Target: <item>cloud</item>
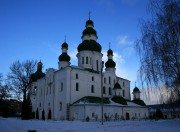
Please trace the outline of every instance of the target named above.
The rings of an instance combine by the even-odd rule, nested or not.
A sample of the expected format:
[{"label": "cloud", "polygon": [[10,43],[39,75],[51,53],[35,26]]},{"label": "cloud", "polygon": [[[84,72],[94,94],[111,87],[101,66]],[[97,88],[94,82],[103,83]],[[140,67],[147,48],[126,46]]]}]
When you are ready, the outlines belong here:
[{"label": "cloud", "polygon": [[118,36],[117,39],[119,45],[132,45],[133,43],[133,41],[129,39],[127,35],[123,35],[125,36]]},{"label": "cloud", "polygon": [[135,49],[131,46],[128,47],[123,49],[123,55],[128,56],[132,55],[134,53]]}]

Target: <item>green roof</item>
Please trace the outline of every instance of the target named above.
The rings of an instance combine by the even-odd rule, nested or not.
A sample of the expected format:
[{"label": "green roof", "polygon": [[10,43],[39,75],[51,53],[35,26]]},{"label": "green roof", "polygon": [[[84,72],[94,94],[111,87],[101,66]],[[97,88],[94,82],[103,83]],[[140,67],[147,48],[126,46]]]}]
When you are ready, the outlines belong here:
[{"label": "green roof", "polygon": [[[101,98],[99,97],[89,96],[85,96],[87,97],[84,97],[80,99],[73,103],[74,104],[81,102],[90,103],[101,103]],[[103,103],[106,104],[110,104],[110,102],[108,98],[103,98]]]},{"label": "green roof", "polygon": [[115,85],[114,84],[114,89],[122,89],[119,83],[117,81]]},{"label": "green roof", "polygon": [[59,57],[59,61],[68,61],[69,63],[70,59],[70,56],[66,53],[62,53]]},{"label": "green roof", "polygon": [[31,74],[30,80],[33,81],[33,82],[38,80],[39,79],[44,77],[45,75],[41,70],[37,70],[35,73]]},{"label": "green roof", "polygon": [[93,34],[93,35],[97,36],[97,32],[91,27],[87,27],[86,30],[85,28],[82,34],[85,35],[89,35]]},{"label": "green roof", "polygon": [[62,48],[68,48],[68,45],[65,41],[62,45]]},{"label": "green roof", "polygon": [[88,25],[92,25],[94,28],[94,24],[92,20],[87,20],[86,23],[86,28],[87,26]]},{"label": "green roof", "polygon": [[101,52],[102,48],[101,45],[94,40],[85,40],[81,43],[80,43],[77,49],[78,49],[78,52],[86,50],[89,51],[94,51]]},{"label": "green roof", "polygon": [[113,52],[110,48],[107,52],[108,55],[113,55]]},{"label": "green roof", "polygon": [[140,91],[136,86],[133,90],[133,92],[140,92]]},{"label": "green roof", "polygon": [[147,106],[146,105],[144,101],[139,99],[136,99],[131,102],[134,102],[136,104],[143,106]]},{"label": "green roof", "polygon": [[128,105],[127,104],[126,100],[122,97],[118,97],[116,96],[110,99],[116,103],[124,105]]},{"label": "green roof", "polygon": [[108,59],[108,60],[105,64],[106,68],[115,68],[116,64],[112,59]]}]

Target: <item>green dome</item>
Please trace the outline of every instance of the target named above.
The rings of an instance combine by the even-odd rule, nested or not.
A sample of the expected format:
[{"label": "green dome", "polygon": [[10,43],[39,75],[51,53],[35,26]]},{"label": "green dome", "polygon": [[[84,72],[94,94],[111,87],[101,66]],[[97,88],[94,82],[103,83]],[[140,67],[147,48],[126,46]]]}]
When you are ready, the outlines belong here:
[{"label": "green dome", "polygon": [[107,52],[108,55],[113,55],[113,52],[110,48]]},{"label": "green dome", "polygon": [[140,91],[136,86],[133,90],[133,92],[140,92]]},{"label": "green dome", "polygon": [[86,30],[85,28],[82,34],[85,35],[89,35],[93,34],[93,35],[97,36],[97,32],[91,27],[87,27]]},{"label": "green dome", "polygon": [[139,99],[136,99],[131,102],[134,102],[136,104],[143,106],[147,106],[146,105],[144,101]]},{"label": "green dome", "polygon": [[108,60],[105,64],[106,68],[115,68],[116,64],[112,59],[108,59]]},{"label": "green dome", "polygon": [[78,49],[78,52],[86,50],[89,51],[94,51],[101,52],[101,50],[102,48],[100,44],[93,40],[85,40],[81,43],[80,43],[77,49]]},{"label": "green dome", "polygon": [[68,45],[65,41],[62,45],[62,48],[68,48]]},{"label": "green dome", "polygon": [[87,26],[88,25],[92,25],[94,28],[94,24],[92,20],[87,20],[86,23],[86,28]]},{"label": "green dome", "polygon": [[114,84],[114,89],[122,89],[119,83],[117,81],[115,85]]},{"label": "green dome", "polygon": [[66,53],[62,53],[59,57],[59,61],[68,61],[69,63],[70,59],[70,56]]},{"label": "green dome", "polygon": [[116,103],[122,104],[123,105],[127,105],[127,103],[126,99],[122,98],[124,97],[120,97],[114,96],[116,97],[113,97],[110,99]]}]

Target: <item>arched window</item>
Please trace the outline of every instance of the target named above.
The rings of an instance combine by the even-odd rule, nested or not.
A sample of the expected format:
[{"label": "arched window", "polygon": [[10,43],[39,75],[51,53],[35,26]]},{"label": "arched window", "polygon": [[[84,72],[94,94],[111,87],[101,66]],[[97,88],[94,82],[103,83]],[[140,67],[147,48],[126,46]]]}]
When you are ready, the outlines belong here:
[{"label": "arched window", "polygon": [[78,79],[78,74],[76,72],[76,79]]},{"label": "arched window", "polygon": [[109,84],[111,84],[111,77],[109,75]]},{"label": "arched window", "polygon": [[92,85],[91,88],[91,93],[94,93],[94,85]]},{"label": "arched window", "polygon": [[88,57],[86,57],[86,64],[88,64]]},{"label": "arched window", "polygon": [[80,84],[76,83],[76,91],[79,91],[79,85]]},{"label": "arched window", "polygon": [[106,83],[106,78],[104,78],[104,83]]},{"label": "arched window", "polygon": [[94,81],[94,77],[92,75],[92,81]]},{"label": "arched window", "polygon": [[113,94],[111,92],[111,87],[109,87],[109,95]]},{"label": "arched window", "polygon": [[84,57],[82,57],[82,64],[84,64]]},{"label": "arched window", "polygon": [[97,71],[99,71],[99,67],[98,60],[96,60],[96,63]]},{"label": "arched window", "polygon": [[106,89],[104,85],[103,90],[103,94],[106,94]]},{"label": "arched window", "polygon": [[63,83],[61,83],[61,88],[60,90],[62,93],[63,89]]},{"label": "arched window", "polygon": [[36,95],[37,87],[38,86],[35,86],[34,88],[34,92]]},{"label": "arched window", "polygon": [[125,86],[125,83],[123,81],[123,86]]},{"label": "arched window", "polygon": [[125,92],[123,88],[123,98],[125,96]]},{"label": "arched window", "polygon": [[61,112],[62,108],[62,102],[60,102],[59,105],[59,109]]}]

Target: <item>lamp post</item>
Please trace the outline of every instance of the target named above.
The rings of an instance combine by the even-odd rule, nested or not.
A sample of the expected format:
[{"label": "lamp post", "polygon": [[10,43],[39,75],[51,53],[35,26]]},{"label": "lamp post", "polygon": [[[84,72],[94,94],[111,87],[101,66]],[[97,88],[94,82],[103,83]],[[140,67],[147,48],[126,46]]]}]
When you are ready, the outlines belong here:
[{"label": "lamp post", "polygon": [[101,117],[102,115],[101,119],[101,123],[103,126],[103,81],[102,83],[103,79],[102,72],[103,71],[104,61],[102,61],[101,74]]}]

